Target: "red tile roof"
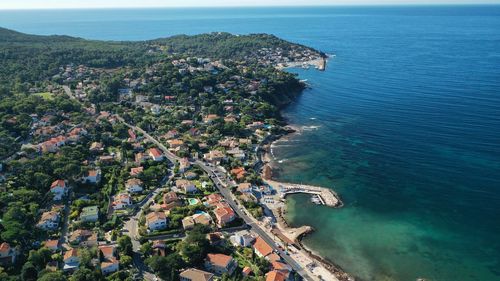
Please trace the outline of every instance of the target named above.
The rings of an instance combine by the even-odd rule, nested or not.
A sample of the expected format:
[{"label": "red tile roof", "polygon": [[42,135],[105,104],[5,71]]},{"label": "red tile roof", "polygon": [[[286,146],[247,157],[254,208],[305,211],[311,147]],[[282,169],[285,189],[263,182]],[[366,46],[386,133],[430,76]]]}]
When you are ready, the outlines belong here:
[{"label": "red tile roof", "polygon": [[233,259],[232,257],[227,255],[221,254],[208,254],[206,260],[210,263],[217,266],[222,267],[227,267],[229,264]]},{"label": "red tile roof", "polygon": [[273,253],[273,251],[272,247],[268,244],[259,236],[256,240],[253,246],[255,250],[259,252],[261,255],[266,256],[272,253]]}]

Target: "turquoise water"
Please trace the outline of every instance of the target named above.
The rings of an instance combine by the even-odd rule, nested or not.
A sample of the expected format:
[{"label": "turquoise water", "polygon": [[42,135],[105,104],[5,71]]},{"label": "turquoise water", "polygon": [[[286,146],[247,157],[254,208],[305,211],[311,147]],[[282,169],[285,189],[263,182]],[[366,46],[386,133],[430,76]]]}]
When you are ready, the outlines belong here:
[{"label": "turquoise water", "polygon": [[500,6],[382,7],[200,9],[86,10],[32,11],[0,12],[0,26],[38,34],[66,34],[94,39],[123,40],[148,39],[181,33],[191,34],[213,31],[248,33],[266,32],[337,55],[329,61],[327,71],[297,70],[301,77],[308,80],[312,87],[284,112],[290,122],[309,129],[285,142],[278,143],[274,151],[283,168],[280,179],[335,187],[347,205],[339,210],[312,205],[306,197],[292,197],[289,218],[293,224],[310,224],[318,230],[304,240],[307,245],[336,262],[349,272],[366,280],[415,280],[418,276],[433,280],[500,280]]}]

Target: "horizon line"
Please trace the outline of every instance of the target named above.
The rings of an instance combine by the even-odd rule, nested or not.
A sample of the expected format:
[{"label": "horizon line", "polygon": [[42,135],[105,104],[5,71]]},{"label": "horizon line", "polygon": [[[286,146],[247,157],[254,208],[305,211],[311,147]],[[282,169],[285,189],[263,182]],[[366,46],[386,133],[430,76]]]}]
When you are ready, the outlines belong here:
[{"label": "horizon line", "polygon": [[17,8],[0,8],[0,11],[20,11],[53,10],[89,10],[112,9],[156,9],[160,8],[165,9],[194,9],[198,8],[202,9],[233,8],[289,8],[312,7],[378,7],[382,6],[389,7],[415,6],[420,7],[431,6],[435,7],[436,6],[500,6],[500,3],[495,3],[484,2],[480,3],[391,3],[369,4],[330,4],[326,5],[322,4],[301,5],[303,4],[293,5],[231,5],[193,6],[126,6],[122,7],[118,6],[111,6],[77,7],[55,7]]}]

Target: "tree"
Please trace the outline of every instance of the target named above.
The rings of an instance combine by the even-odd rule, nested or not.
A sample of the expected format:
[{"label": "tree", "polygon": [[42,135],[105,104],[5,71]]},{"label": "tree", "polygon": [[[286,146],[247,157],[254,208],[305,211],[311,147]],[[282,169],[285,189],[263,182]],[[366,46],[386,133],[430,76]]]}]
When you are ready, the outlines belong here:
[{"label": "tree", "polygon": [[69,281],[95,281],[100,279],[100,274],[87,268],[79,268],[78,270],[74,272],[72,276],[70,277]]},{"label": "tree", "polygon": [[179,270],[185,266],[181,257],[176,252],[165,257],[157,256],[153,256],[147,259],[146,260],[146,264],[156,273],[164,280],[176,280],[177,276]]},{"label": "tree", "polygon": [[66,277],[60,272],[49,272],[47,273],[46,273],[37,280],[38,281],[67,281]]},{"label": "tree", "polygon": [[120,237],[119,237],[117,241],[118,245],[118,248],[120,252],[126,255],[132,256],[133,254],[133,247],[131,239],[129,236],[124,235]]},{"label": "tree", "polygon": [[123,268],[127,268],[132,264],[133,260],[131,256],[125,255],[120,255],[120,266]]},{"label": "tree", "polygon": [[26,262],[23,266],[21,272],[21,280],[24,281],[35,281],[37,278],[38,272],[34,265],[30,262]]},{"label": "tree", "polygon": [[39,270],[39,271],[45,268],[46,264],[51,260],[52,252],[47,248],[44,247],[37,250],[32,250],[29,252],[28,261],[29,262]]}]

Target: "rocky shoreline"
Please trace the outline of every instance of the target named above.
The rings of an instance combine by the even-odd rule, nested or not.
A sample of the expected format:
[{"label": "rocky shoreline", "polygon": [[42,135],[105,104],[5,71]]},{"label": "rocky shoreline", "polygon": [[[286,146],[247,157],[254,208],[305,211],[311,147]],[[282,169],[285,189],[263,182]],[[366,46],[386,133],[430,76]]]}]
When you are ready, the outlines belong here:
[{"label": "rocky shoreline", "polygon": [[[355,279],[333,262],[321,256],[306,246],[302,242],[302,238],[314,231],[314,228],[307,226],[302,226],[298,228],[291,227],[285,218],[286,210],[286,204],[284,208],[279,208],[273,212],[277,220],[277,228],[283,233],[294,233],[293,237],[289,237],[290,239],[295,241],[298,246],[307,254],[309,258],[321,265],[332,274],[340,281],[353,281]],[[263,179],[276,183],[280,183],[279,181],[271,180],[277,175],[272,171],[277,171],[279,168],[274,161],[271,149],[273,143],[279,141],[283,141],[283,138],[287,138],[293,136],[293,134],[301,133],[301,128],[293,125],[288,125],[284,127],[286,133],[279,135],[273,136],[273,139],[263,147],[264,153],[260,154],[261,158],[260,160],[263,164],[263,171],[267,170],[267,175],[262,175]],[[344,205],[337,194],[333,192],[339,199],[339,204],[333,207],[340,208]]]}]

